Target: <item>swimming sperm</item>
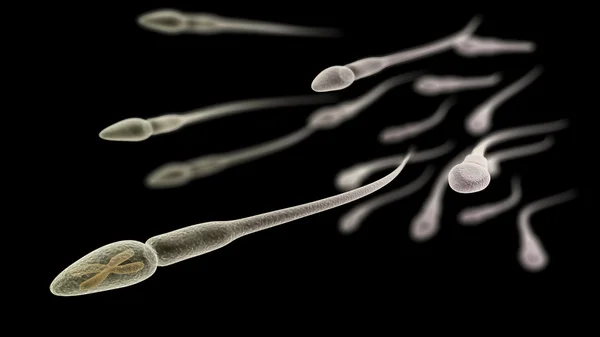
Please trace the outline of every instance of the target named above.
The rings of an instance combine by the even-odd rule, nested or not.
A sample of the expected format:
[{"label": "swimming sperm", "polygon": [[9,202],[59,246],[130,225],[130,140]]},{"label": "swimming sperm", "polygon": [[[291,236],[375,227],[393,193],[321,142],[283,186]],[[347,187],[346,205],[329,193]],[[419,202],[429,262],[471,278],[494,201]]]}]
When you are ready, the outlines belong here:
[{"label": "swimming sperm", "polygon": [[473,58],[478,57],[487,57],[505,54],[518,54],[533,53],[536,49],[536,43],[529,41],[507,40],[488,37],[483,37],[472,35],[469,38],[458,41],[454,44],[454,52],[463,57]]},{"label": "swimming sperm", "polygon": [[480,16],[474,16],[462,30],[447,37],[416,47],[390,54],[385,56],[371,57],[364,58],[348,64],[344,66],[332,66],[320,72],[314,79],[311,84],[312,90],[316,92],[326,92],[340,90],[348,87],[355,81],[359,79],[374,75],[389,67],[402,64],[434,55],[452,49],[455,44],[467,38],[473,34],[480,24],[482,20]]},{"label": "swimming sperm", "polygon": [[214,105],[179,114],[168,114],[147,119],[137,118],[128,118],[111,125],[101,131],[99,137],[105,140],[113,141],[132,142],[137,142],[145,140],[155,135],[164,134],[176,131],[185,126],[190,125],[245,112],[264,109],[269,109],[305,105],[316,105],[333,102],[338,99],[333,96],[320,98],[321,95],[307,95],[305,96],[294,96],[265,98],[236,101]]},{"label": "swimming sperm", "polygon": [[488,169],[492,179],[500,174],[500,163],[507,160],[533,155],[550,149],[554,143],[554,137],[548,136],[541,141],[525,145],[517,146],[506,149],[502,149],[491,153],[487,156],[488,164]]},{"label": "swimming sperm", "polygon": [[475,193],[484,190],[489,184],[491,180],[491,176],[488,169],[488,161],[485,156],[485,153],[489,147],[514,139],[559,131],[566,128],[569,124],[567,119],[563,119],[552,122],[510,128],[494,132],[481,140],[474,149],[472,153],[466,156],[463,162],[452,168],[448,175],[448,183],[452,190],[459,193]]},{"label": "swimming sperm", "polygon": [[494,74],[483,76],[471,76],[471,77],[444,75],[445,76],[435,75],[425,75],[416,80],[413,85],[413,90],[417,93],[424,96],[434,96],[455,93],[462,91],[473,90],[487,88],[497,85],[502,79],[501,73],[494,73]]},{"label": "swimming sperm", "polygon": [[435,112],[431,116],[419,121],[411,122],[396,126],[387,127],[380,132],[379,137],[379,142],[383,144],[389,144],[398,143],[413,138],[434,128],[442,122],[446,117],[450,108],[455,104],[456,100],[455,98],[451,97],[443,101]]},{"label": "swimming sperm", "polygon": [[418,178],[406,185],[386,193],[374,197],[356,205],[343,215],[339,220],[338,225],[338,230],[343,234],[348,235],[357,231],[365,219],[370,214],[377,209],[402,199],[416,192],[425,186],[425,185],[431,178],[435,169],[433,166],[428,166]]},{"label": "swimming sperm", "polygon": [[[56,296],[74,296],[88,294],[126,287],[140,282],[153,275],[158,266],[166,266],[186,260],[219,249],[240,237],[325,211],[351,202],[366,196],[382,188],[394,180],[403,169],[410,158],[413,150],[409,149],[404,161],[394,170],[384,177],[372,183],[351,191],[346,192],[327,198],[283,209],[231,221],[213,221],[190,226],[152,237],[144,243],[132,240],[120,241],[103,246],[84,256],[61,272],[53,281],[50,286],[50,291]],[[125,273],[108,273],[102,282],[94,282],[93,286],[80,286],[89,280],[88,275],[76,274],[88,265],[106,265],[108,260],[124,251],[131,252],[127,260],[131,263],[142,262],[141,269],[133,268]],[[93,272],[104,270],[99,266]],[[112,267],[111,262],[107,264]]]},{"label": "swimming sperm", "polygon": [[460,224],[469,226],[478,225],[494,218],[501,214],[506,212],[517,206],[522,197],[521,179],[517,176],[514,176],[511,181],[511,193],[508,198],[498,201],[470,207],[463,210],[458,214],[457,219]]},{"label": "swimming sperm", "polygon": [[518,260],[523,269],[530,272],[538,272],[544,269],[548,265],[549,259],[548,255],[543,246],[538,236],[532,231],[530,218],[536,213],[542,210],[573,200],[577,197],[577,192],[574,188],[561,193],[553,195],[537,200],[526,205],[519,211],[517,222],[520,239],[520,246],[518,252]]},{"label": "swimming sperm", "polygon": [[507,86],[490,97],[485,101],[474,109],[465,120],[465,127],[468,133],[473,136],[480,136],[490,131],[492,127],[492,119],[495,112],[500,106],[512,97],[523,90],[542,74],[543,70],[542,66],[536,66],[521,78]]},{"label": "swimming sperm", "polygon": [[[395,155],[379,158],[365,162],[357,163],[347,168],[340,171],[336,176],[334,180],[334,184],[338,190],[343,191],[354,189],[362,185],[366,179],[376,172],[397,166],[401,162],[405,159],[404,153],[400,155]],[[408,164],[420,163],[438,158],[450,152],[455,146],[455,141],[449,140],[444,143],[433,148],[418,151],[415,150]]]},{"label": "swimming sperm", "polygon": [[137,19],[137,24],[148,30],[167,35],[191,34],[204,35],[211,35],[228,33],[233,34],[281,35],[286,36],[309,37],[339,37],[343,34],[339,29],[319,27],[310,27],[236,18],[225,17],[210,13],[188,13],[173,9],[159,9],[140,15]]}]

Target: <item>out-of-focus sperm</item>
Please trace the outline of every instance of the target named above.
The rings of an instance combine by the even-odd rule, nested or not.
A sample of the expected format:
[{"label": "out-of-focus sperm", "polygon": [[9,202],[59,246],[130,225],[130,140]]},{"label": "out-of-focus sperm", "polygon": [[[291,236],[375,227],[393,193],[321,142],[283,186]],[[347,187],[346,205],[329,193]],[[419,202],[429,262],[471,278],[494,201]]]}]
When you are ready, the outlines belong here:
[{"label": "out-of-focus sperm", "polygon": [[495,202],[470,207],[463,210],[458,214],[457,219],[460,224],[469,226],[478,225],[484,222],[492,219],[512,209],[520,202],[522,195],[522,191],[520,178],[518,176],[514,176],[511,181],[511,193],[508,198]]},{"label": "out-of-focus sperm", "polygon": [[561,193],[549,196],[545,198],[537,200],[526,205],[519,211],[517,222],[520,238],[520,246],[518,252],[518,261],[525,270],[531,272],[537,272],[543,270],[547,265],[549,261],[549,257],[542,244],[538,236],[532,231],[530,219],[532,215],[542,210],[573,200],[577,197],[577,192],[574,188]]},{"label": "out-of-focus sperm", "polygon": [[[390,168],[395,166],[404,159],[404,155],[392,155],[365,162],[357,163],[347,168],[340,171],[336,176],[334,181],[337,189],[341,191],[350,190],[361,186],[367,178],[376,172]],[[414,152],[408,164],[420,163],[438,158],[450,152],[455,146],[455,141],[449,140],[444,143],[433,148],[423,150]]]},{"label": "out-of-focus sperm", "polygon": [[452,49],[454,45],[462,40],[466,39],[473,34],[480,24],[482,20],[479,15],[471,19],[467,25],[460,31],[444,38],[416,47],[394,53],[384,56],[364,58],[343,66],[331,66],[320,72],[313,80],[311,86],[312,90],[318,92],[324,92],[340,90],[349,86],[356,80],[376,74],[389,67],[402,64],[434,55]]},{"label": "out-of-focus sperm", "polygon": [[547,136],[541,141],[525,145],[517,146],[506,149],[502,149],[491,153],[487,156],[488,164],[488,168],[491,178],[495,178],[499,175],[501,170],[500,165],[504,161],[533,155],[550,149],[554,143],[554,136]]},{"label": "out-of-focus sperm", "polygon": [[533,53],[536,49],[536,43],[529,41],[509,40],[471,35],[469,38],[460,40],[455,43],[453,49],[459,55],[463,57],[475,58],[476,57],[487,57],[505,54],[516,54]]},{"label": "out-of-focus sperm", "polygon": [[474,136],[480,136],[490,131],[492,127],[492,123],[493,115],[499,106],[524,89],[528,86],[543,73],[543,66],[536,66],[525,75],[516,81],[507,86],[490,97],[481,104],[477,106],[465,120],[465,127],[468,133]]},{"label": "out-of-focus sperm", "polygon": [[413,90],[420,95],[429,96],[433,96],[456,93],[462,91],[473,90],[487,88],[497,85],[502,79],[501,73],[494,73],[494,74],[483,76],[474,76],[470,77],[451,75],[446,75],[442,76],[438,75],[425,75],[416,80],[413,85]]},{"label": "out-of-focus sperm", "polygon": [[398,143],[413,138],[434,128],[442,122],[446,117],[450,108],[456,103],[456,99],[453,96],[444,100],[437,109],[434,114],[422,120],[411,122],[396,126],[387,127],[380,132],[379,139],[380,143],[385,144],[389,144]]},{"label": "out-of-focus sperm", "polygon": [[304,96],[293,96],[253,99],[229,102],[215,105],[179,114],[168,114],[147,119],[137,118],[128,118],[111,125],[101,131],[99,135],[101,139],[112,141],[137,142],[145,140],[154,135],[164,134],[176,131],[182,127],[244,112],[266,109],[306,105],[316,105],[334,102],[338,99],[335,96],[321,97],[323,95],[308,95]]},{"label": "out-of-focus sperm", "polygon": [[406,185],[383,194],[374,197],[356,205],[352,208],[339,219],[338,226],[338,230],[343,234],[348,235],[357,231],[367,216],[377,209],[404,198],[416,192],[425,186],[425,185],[431,178],[435,169],[432,165],[429,165],[418,178]]},{"label": "out-of-focus sperm", "polygon": [[281,35],[286,36],[309,37],[338,37],[342,35],[341,30],[332,28],[301,26],[246,19],[225,17],[210,13],[190,13],[172,9],[159,9],[140,15],[137,19],[137,23],[142,27],[148,30],[167,35],[191,34],[202,35],[229,34]]}]

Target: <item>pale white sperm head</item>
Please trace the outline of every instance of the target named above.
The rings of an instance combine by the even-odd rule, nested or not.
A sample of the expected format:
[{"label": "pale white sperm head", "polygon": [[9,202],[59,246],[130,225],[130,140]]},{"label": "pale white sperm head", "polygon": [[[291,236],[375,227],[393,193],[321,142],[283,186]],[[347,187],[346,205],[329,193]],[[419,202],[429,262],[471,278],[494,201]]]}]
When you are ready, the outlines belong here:
[{"label": "pale white sperm head", "polygon": [[137,23],[144,28],[160,33],[172,35],[183,33],[188,29],[188,17],[181,12],[173,9],[160,9],[140,15],[137,19]]},{"label": "pale white sperm head", "polygon": [[150,122],[144,119],[138,118],[129,118],[113,124],[104,129],[99,133],[99,137],[105,140],[113,141],[134,142],[142,141],[149,138],[153,133],[153,128]]},{"label": "pale white sperm head", "polygon": [[433,96],[439,94],[441,92],[438,78],[433,76],[422,76],[413,83],[413,90],[423,95]]},{"label": "pale white sperm head", "polygon": [[336,128],[348,119],[342,108],[336,105],[332,106],[327,106],[316,109],[308,118],[307,122],[310,127],[314,129],[322,130],[326,130]]},{"label": "pale white sperm head", "polygon": [[360,187],[361,181],[362,183],[362,178],[366,172],[366,170],[359,168],[355,167],[351,167],[342,171],[336,176],[335,181],[335,185],[338,190],[343,191],[348,191]]},{"label": "pale white sperm head", "polygon": [[318,92],[324,92],[340,90],[345,88],[349,86],[353,83],[355,79],[355,75],[352,70],[347,67],[343,66],[332,66],[322,71],[316,76],[312,82],[311,87],[313,91]]},{"label": "pale white sperm head", "polygon": [[478,111],[465,120],[465,127],[468,133],[472,136],[480,136],[489,132],[492,128],[490,116],[490,108],[486,107],[481,107],[479,111]]},{"label": "pale white sperm head", "polygon": [[172,163],[168,163],[156,169],[146,177],[145,182],[146,187],[154,189],[159,189],[179,187],[185,185],[191,180],[193,176],[189,165],[185,163],[174,162]]},{"label": "pale white sperm head", "polygon": [[448,175],[449,186],[455,191],[459,193],[475,193],[481,191],[487,187],[491,181],[491,177],[488,171],[488,163],[485,157],[475,154],[469,154],[462,163],[457,165],[452,168]]}]

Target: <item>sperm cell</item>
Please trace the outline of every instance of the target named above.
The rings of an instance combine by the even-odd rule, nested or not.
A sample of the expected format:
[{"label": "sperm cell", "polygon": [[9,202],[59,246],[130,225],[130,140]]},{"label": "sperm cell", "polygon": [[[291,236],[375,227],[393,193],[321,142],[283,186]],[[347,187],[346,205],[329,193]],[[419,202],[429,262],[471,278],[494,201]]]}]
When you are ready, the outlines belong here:
[{"label": "sperm cell", "polygon": [[302,141],[310,136],[315,130],[309,127],[305,127],[290,134],[272,141],[239,150],[231,151],[226,153],[205,155],[200,157],[183,162],[173,162],[162,165],[150,173],[145,180],[145,184],[148,188],[155,189],[159,189],[179,187],[187,184],[193,180],[210,176],[218,173],[228,168],[248,162],[271,154],[292,146]]},{"label": "sperm cell", "polygon": [[[56,296],[76,296],[126,287],[140,282],[153,275],[158,266],[166,266],[208,253],[222,247],[243,236],[299,219],[343,205],[364,197],[382,188],[395,179],[405,166],[412,154],[411,148],[402,163],[388,175],[368,185],[330,197],[296,206],[231,221],[213,221],[190,226],[152,237],[144,243],[131,240],[115,242],[99,248],[84,256],[61,272],[50,285],[50,291]],[[127,252],[127,260],[131,263],[141,262],[140,268],[132,268],[125,273],[114,273],[116,263],[109,261],[122,252]],[[104,271],[103,267],[86,267],[90,265],[109,265],[112,272],[105,272],[106,276],[102,281],[94,281],[94,287],[80,286],[89,280],[89,276],[82,273],[82,269],[89,268],[92,273]]]},{"label": "sperm cell", "polygon": [[114,141],[137,142],[145,140],[154,135],[163,134],[173,132],[185,126],[236,114],[255,110],[268,109],[304,105],[315,105],[334,102],[336,98],[332,96],[321,98],[320,95],[308,95],[306,96],[296,96],[265,98],[236,101],[215,105],[179,114],[167,114],[149,119],[135,118],[128,118],[111,125],[100,132],[99,137],[105,140]]},{"label": "sperm cell", "polygon": [[491,176],[488,170],[488,161],[484,155],[488,147],[496,145],[503,142],[518,138],[553,132],[561,130],[568,126],[568,119],[557,120],[559,121],[510,128],[494,132],[481,140],[474,149],[472,153],[466,156],[463,162],[452,168],[448,175],[448,182],[451,188],[456,192],[465,194],[470,193],[475,193],[481,191],[487,187],[491,180]]},{"label": "sperm cell", "polygon": [[435,112],[429,117],[419,121],[411,122],[396,126],[391,126],[386,128],[381,131],[378,137],[381,144],[389,144],[398,143],[415,137],[432,129],[441,123],[446,117],[450,108],[454,105],[456,100],[452,97],[450,97],[443,101]]},{"label": "sperm cell", "polygon": [[[355,164],[347,168],[340,171],[336,176],[334,181],[337,189],[341,191],[347,191],[357,188],[362,185],[367,178],[376,172],[397,166],[401,162],[405,159],[404,153],[400,155],[394,155],[376,159],[369,161]],[[414,152],[408,164],[420,163],[438,158],[450,152],[455,146],[455,142],[449,140],[442,144],[432,148]]]},{"label": "sperm cell", "polygon": [[463,210],[458,214],[457,219],[460,224],[469,226],[478,225],[512,209],[520,202],[522,195],[522,191],[520,178],[518,176],[514,176],[511,181],[511,193],[508,198],[500,201],[480,205],[467,208]]},{"label": "sperm cell", "polygon": [[323,107],[319,108],[310,115],[307,124],[317,130],[326,130],[336,128],[344,122],[355,117],[361,112],[375,102],[382,96],[390,90],[402,84],[409,83],[420,75],[423,71],[415,71],[391,77],[381,82],[370,90],[357,98],[333,105]]},{"label": "sperm cell", "polygon": [[525,270],[531,272],[537,272],[543,270],[547,265],[549,261],[549,257],[542,244],[540,239],[532,230],[530,220],[531,216],[539,211],[573,200],[577,197],[577,191],[573,189],[567,191],[534,201],[524,206],[519,212],[517,221],[520,238],[520,246],[518,252],[518,261]]},{"label": "sperm cell", "polygon": [[426,183],[430,180],[434,170],[434,166],[428,166],[418,178],[406,185],[381,195],[372,198],[355,206],[342,216],[338,223],[338,230],[343,234],[348,235],[357,231],[367,216],[377,209],[411,195],[424,187]]},{"label": "sperm cell", "polygon": [[491,178],[497,177],[500,173],[500,163],[507,160],[528,156],[536,154],[549,149],[554,145],[554,137],[548,136],[541,141],[527,145],[518,146],[493,152],[487,156],[488,164],[488,168]]},{"label": "sperm cell", "polygon": [[531,84],[536,79],[543,73],[543,67],[539,66],[536,66],[525,75],[519,79],[493,95],[481,104],[477,106],[465,120],[465,127],[468,133],[473,136],[480,136],[490,131],[492,127],[492,120],[494,112],[498,109],[499,106]]},{"label": "sperm cell", "polygon": [[483,76],[476,76],[468,77],[444,75],[446,76],[432,75],[426,75],[419,78],[413,85],[413,90],[420,95],[429,96],[434,96],[460,92],[460,91],[473,90],[492,87],[496,85],[501,81],[502,77],[500,73],[494,73],[494,74]]},{"label": "sperm cell", "polygon": [[459,56],[472,58],[477,57],[486,57],[504,54],[521,54],[534,52],[536,48],[536,43],[529,41],[506,40],[495,38],[483,37],[472,35],[469,38],[460,40],[455,43],[453,49]]},{"label": "sperm cell", "polygon": [[341,31],[333,28],[311,27],[284,24],[261,21],[224,17],[210,13],[188,13],[172,9],[159,9],[140,15],[137,19],[138,25],[148,30],[167,35],[191,34],[204,35],[212,35],[228,33],[233,34],[251,34],[314,37],[338,37],[342,35]]},{"label": "sperm cell", "polygon": [[444,193],[447,187],[446,178],[452,167],[461,161],[460,160],[472,150],[471,146],[462,151],[445,165],[439,173],[434,182],[430,192],[423,204],[419,212],[412,218],[409,228],[409,234],[412,240],[416,242],[423,242],[429,240],[439,231],[441,218],[443,209],[443,199]]},{"label": "sperm cell", "polygon": [[318,92],[326,92],[340,90],[348,87],[355,81],[359,79],[371,76],[389,67],[398,65],[430,56],[452,49],[455,44],[460,41],[466,39],[473,34],[480,24],[482,20],[480,16],[474,16],[469,22],[461,31],[441,39],[423,45],[384,56],[364,58],[348,64],[344,66],[332,66],[320,72],[313,80],[311,86],[312,90]]}]

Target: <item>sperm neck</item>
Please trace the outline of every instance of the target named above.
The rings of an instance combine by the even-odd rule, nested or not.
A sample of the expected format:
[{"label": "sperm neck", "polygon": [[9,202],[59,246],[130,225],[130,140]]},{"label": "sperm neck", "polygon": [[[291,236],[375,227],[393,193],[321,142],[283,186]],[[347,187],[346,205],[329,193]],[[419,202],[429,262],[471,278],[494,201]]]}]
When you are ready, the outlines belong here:
[{"label": "sperm neck", "polygon": [[471,163],[484,167],[487,171],[488,166],[488,162],[486,158],[484,156],[477,154],[470,154],[465,157],[465,158],[463,162],[467,163]]}]

